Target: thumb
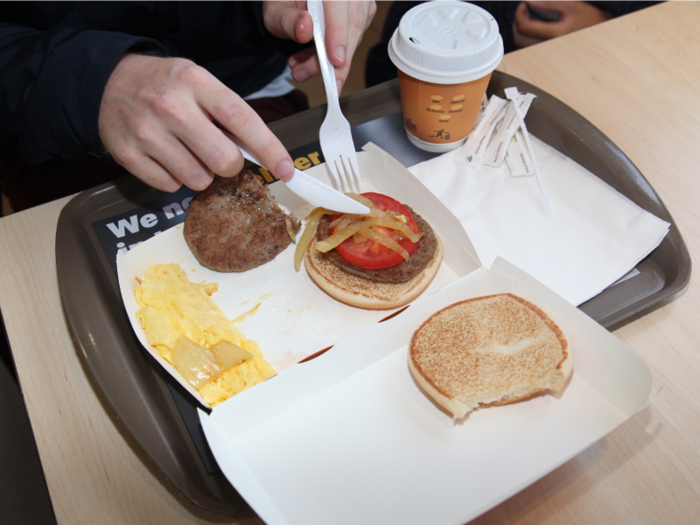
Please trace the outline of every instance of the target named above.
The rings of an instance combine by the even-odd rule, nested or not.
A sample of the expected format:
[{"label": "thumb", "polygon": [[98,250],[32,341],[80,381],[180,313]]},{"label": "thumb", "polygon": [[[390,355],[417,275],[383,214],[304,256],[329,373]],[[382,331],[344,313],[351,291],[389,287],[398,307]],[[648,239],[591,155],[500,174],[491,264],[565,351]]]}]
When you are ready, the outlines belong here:
[{"label": "thumb", "polygon": [[313,35],[312,21],[310,14],[306,11],[295,6],[290,2],[271,1],[264,3],[263,12],[264,23],[267,30],[275,37],[286,39],[291,39],[299,43],[306,43],[310,41]]}]

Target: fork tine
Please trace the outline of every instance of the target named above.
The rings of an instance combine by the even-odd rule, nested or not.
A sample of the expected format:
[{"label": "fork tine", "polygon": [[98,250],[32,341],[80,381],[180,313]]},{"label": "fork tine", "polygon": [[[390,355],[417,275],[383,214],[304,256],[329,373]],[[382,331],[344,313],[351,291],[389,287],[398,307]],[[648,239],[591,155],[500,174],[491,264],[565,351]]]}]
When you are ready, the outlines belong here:
[{"label": "fork tine", "polygon": [[352,165],[352,161],[350,157],[346,157],[342,159],[343,163],[347,191],[359,193],[359,187],[355,173],[356,173]]},{"label": "fork tine", "polygon": [[342,179],[339,168],[337,165],[335,158],[326,158],[326,164],[330,173],[331,177],[330,176],[332,186],[337,190],[345,192],[342,181]]},{"label": "fork tine", "polygon": [[345,193],[349,192],[348,187],[346,171],[343,161],[342,157],[338,156],[332,160],[335,170],[335,176],[340,186],[342,192]]},{"label": "fork tine", "polygon": [[352,181],[354,188],[354,192],[360,193],[360,187],[359,166],[356,153],[354,151],[349,155],[348,160],[353,173],[352,177]]},{"label": "fork tine", "polygon": [[355,192],[352,182],[353,182],[351,168],[348,159],[340,157],[338,162],[342,163],[343,169],[343,191],[347,193],[348,192]]},{"label": "fork tine", "polygon": [[344,164],[342,157],[338,156],[336,162],[338,167],[338,171],[339,179],[341,183],[342,190],[344,193],[348,192],[348,186],[347,171]]}]

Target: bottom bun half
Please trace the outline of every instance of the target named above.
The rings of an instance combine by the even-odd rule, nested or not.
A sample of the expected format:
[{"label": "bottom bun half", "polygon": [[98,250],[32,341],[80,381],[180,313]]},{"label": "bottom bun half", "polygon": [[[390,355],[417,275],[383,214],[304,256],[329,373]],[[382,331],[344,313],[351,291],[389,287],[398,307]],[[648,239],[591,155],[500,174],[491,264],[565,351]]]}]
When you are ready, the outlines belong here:
[{"label": "bottom bun half", "polygon": [[425,269],[413,278],[403,283],[391,283],[377,282],[350,274],[342,270],[320,252],[314,248],[315,239],[308,244],[304,258],[305,267],[310,278],[326,293],[337,300],[354,307],[377,310],[385,310],[398,308],[406,305],[418,297],[429,286],[439,269],[442,259],[442,247],[438,238],[437,248],[433,258]]}]

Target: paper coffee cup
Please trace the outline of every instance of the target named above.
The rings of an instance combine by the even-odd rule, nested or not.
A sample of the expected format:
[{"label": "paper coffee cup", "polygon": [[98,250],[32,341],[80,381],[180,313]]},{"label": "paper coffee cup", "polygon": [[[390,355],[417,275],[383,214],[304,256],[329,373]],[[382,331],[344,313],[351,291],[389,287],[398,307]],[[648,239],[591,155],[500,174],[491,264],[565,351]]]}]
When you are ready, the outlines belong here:
[{"label": "paper coffee cup", "polygon": [[481,103],[492,73],[503,57],[503,44],[496,21],[487,11],[469,3],[445,0],[424,3],[413,8],[404,15],[389,44],[389,56],[398,69],[404,125],[409,140],[421,149],[433,152],[445,152],[460,146],[475,126]]}]

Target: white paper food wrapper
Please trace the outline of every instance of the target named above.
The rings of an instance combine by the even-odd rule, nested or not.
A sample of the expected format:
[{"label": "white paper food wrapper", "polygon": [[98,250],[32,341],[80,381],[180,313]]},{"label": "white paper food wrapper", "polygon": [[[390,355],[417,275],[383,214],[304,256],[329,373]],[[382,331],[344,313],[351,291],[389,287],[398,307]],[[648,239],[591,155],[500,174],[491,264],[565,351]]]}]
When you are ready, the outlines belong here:
[{"label": "white paper food wrapper", "polygon": [[[201,425],[222,472],[265,522],[271,525],[314,524],[400,523],[407,525],[467,523],[576,455],[645,407],[651,391],[651,374],[641,359],[607,330],[516,267],[498,257],[491,270],[480,269],[416,303],[391,320],[351,334],[325,354],[216,407],[209,417],[200,411]],[[436,311],[467,298],[504,292],[518,294],[547,312],[567,336],[575,355],[574,373],[563,391],[508,405],[477,410],[459,424],[429,399],[412,378],[407,365],[408,344],[415,329]],[[367,507],[356,502],[372,502],[372,513],[368,518]]]},{"label": "white paper food wrapper", "polygon": [[[235,319],[261,304],[254,314],[246,316],[237,326],[244,335],[258,344],[268,362],[279,373],[306,358],[333,345],[344,336],[367,325],[374,324],[391,315],[393,310],[364,310],[343,304],[324,293],[306,274],[304,267],[297,273],[293,267],[294,245],[290,246],[271,261],[249,271],[225,273],[209,270],[199,264],[184,239],[182,226],[176,226],[139,245],[118,257],[118,277],[125,308],[133,329],[144,347],[197,399],[206,407],[204,400],[148,343],[145,332],[135,314],[138,308],[133,291],[149,267],[156,263],[178,263],[194,282],[205,281],[219,283],[219,290],[211,297],[229,319]],[[373,144],[369,144],[357,155],[363,177],[361,191],[375,191],[392,196],[401,202],[406,203],[427,220],[443,243],[443,261],[438,273],[423,295],[428,295],[479,267],[479,263],[474,257],[475,250],[456,217],[397,161]],[[313,207],[292,193],[282,182],[271,185],[271,192],[280,204],[303,219]],[[306,171],[324,182],[329,183],[325,164]]]}]

